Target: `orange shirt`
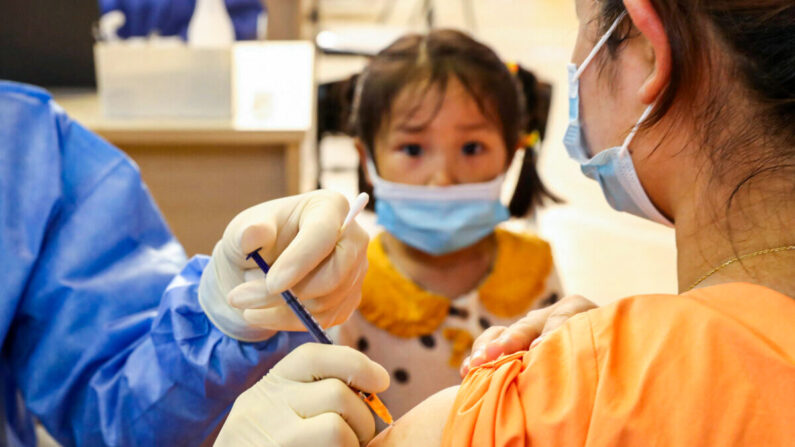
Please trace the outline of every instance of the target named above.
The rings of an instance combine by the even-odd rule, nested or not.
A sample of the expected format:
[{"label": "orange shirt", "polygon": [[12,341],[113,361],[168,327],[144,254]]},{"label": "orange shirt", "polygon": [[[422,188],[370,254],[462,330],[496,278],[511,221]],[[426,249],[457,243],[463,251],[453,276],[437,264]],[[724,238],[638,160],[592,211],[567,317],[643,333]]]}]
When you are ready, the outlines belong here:
[{"label": "orange shirt", "polygon": [[510,355],[471,371],[461,386],[444,431],[442,446],[735,446],[795,446],[795,299],[766,288],[742,282],[698,289],[681,295],[655,295],[630,298],[574,317],[531,350]]}]

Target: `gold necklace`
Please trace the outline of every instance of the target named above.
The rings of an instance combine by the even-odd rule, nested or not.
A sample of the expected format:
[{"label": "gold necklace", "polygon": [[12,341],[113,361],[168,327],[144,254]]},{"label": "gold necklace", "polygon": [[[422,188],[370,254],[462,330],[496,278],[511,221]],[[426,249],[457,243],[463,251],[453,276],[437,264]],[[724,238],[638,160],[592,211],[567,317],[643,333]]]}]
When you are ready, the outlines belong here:
[{"label": "gold necklace", "polygon": [[795,250],[795,245],[790,245],[786,246],[783,246],[761,250],[740,256],[732,258],[714,268],[694,282],[686,291],[690,291],[712,275],[726,267],[736,262],[761,255],[786,251]]}]

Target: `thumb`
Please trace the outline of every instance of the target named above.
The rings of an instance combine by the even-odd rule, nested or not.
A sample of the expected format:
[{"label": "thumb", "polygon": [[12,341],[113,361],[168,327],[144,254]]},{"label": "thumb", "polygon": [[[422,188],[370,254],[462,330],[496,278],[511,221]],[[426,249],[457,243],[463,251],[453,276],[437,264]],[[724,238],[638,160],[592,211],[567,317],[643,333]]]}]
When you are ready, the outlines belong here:
[{"label": "thumb", "polygon": [[262,248],[261,254],[266,261],[272,263],[278,250],[276,245],[280,235],[280,222],[287,219],[286,215],[290,214],[300,201],[300,196],[292,196],[261,203],[244,210],[234,217],[225,230],[222,240],[224,248],[224,256],[239,269],[258,268],[253,260],[246,260],[247,255],[258,248]]},{"label": "thumb", "polygon": [[272,249],[276,242],[278,231],[277,225],[273,218],[263,216],[262,219],[247,222],[242,220],[230,226],[229,234],[224,236],[226,254],[229,261],[239,269],[246,269],[257,268],[256,263],[252,260],[247,260],[248,254],[258,249],[262,249],[260,253],[267,262],[272,263],[273,259],[269,259]]},{"label": "thumb", "polygon": [[247,226],[243,231],[238,246],[241,250],[242,260],[246,258],[248,254],[258,249],[262,249],[263,255],[270,252],[276,240],[277,232],[276,223],[272,221],[263,221]]},{"label": "thumb", "polygon": [[[240,291],[241,285],[249,284],[246,278],[246,269],[254,269],[259,270],[253,260],[247,260],[248,253],[263,247],[262,253],[264,257],[276,240],[276,226],[268,222],[259,222],[245,228],[238,239],[238,231],[231,231],[229,236],[225,235],[223,241],[215,248],[214,257],[219,248],[223,253],[222,257],[226,262],[216,263],[215,268],[216,274],[224,299],[228,301],[234,290]],[[267,293],[263,293],[261,300],[267,298]],[[257,276],[262,276],[261,272]]]},{"label": "thumb", "polygon": [[287,379],[300,382],[310,382],[330,378],[335,378],[359,390],[371,393],[378,393],[389,387],[389,374],[381,365],[369,359],[366,355],[349,347],[311,343],[307,343],[295,349],[274,367],[272,372]]}]

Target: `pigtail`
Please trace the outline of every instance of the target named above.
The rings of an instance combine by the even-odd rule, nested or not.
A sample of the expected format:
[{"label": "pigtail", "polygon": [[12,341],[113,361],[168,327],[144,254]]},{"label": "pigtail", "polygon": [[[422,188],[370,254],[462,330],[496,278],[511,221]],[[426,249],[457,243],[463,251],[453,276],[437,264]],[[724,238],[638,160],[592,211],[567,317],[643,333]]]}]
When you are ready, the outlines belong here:
[{"label": "pigtail", "polygon": [[[321,84],[318,89],[317,130],[317,146],[319,151],[320,142],[324,135],[337,135],[342,134],[352,137],[357,137],[356,109],[358,93],[361,89],[360,78],[364,75],[357,73],[343,80],[329,83]],[[367,182],[360,162],[357,171],[357,176],[359,191],[366,192],[373,198],[372,187]],[[370,200],[367,205],[368,209],[374,210],[374,200]],[[321,158],[318,153],[318,161]]]},{"label": "pigtail", "polygon": [[513,217],[524,217],[533,211],[536,206],[541,206],[546,198],[555,203],[561,203],[562,200],[550,192],[543,183],[536,168],[537,158],[537,153],[536,149],[539,141],[544,138],[550,110],[552,88],[550,84],[538,81],[533,73],[515,64],[508,64],[509,69],[513,73],[518,81],[518,86],[525,105],[526,119],[521,145],[524,149],[516,186],[509,205],[509,211]]},{"label": "pigtail", "polygon": [[321,84],[318,89],[318,105],[317,114],[318,142],[325,135],[342,134],[353,136],[354,130],[352,125],[353,119],[354,98],[357,82],[360,75],[357,73],[343,80],[334,82]]},{"label": "pigtail", "polygon": [[537,158],[535,147],[526,147],[523,151],[521,165],[517,181],[516,187],[508,207],[512,216],[517,217],[524,217],[534,210],[536,206],[541,206],[546,198],[554,203],[562,203],[561,199],[549,191],[543,183],[536,168]]},{"label": "pigtail", "polygon": [[524,101],[527,118],[525,130],[526,134],[531,134],[536,130],[539,134],[540,139],[544,139],[551,106],[552,88],[551,84],[539,81],[532,72],[522,67],[517,65],[515,75],[519,83]]}]

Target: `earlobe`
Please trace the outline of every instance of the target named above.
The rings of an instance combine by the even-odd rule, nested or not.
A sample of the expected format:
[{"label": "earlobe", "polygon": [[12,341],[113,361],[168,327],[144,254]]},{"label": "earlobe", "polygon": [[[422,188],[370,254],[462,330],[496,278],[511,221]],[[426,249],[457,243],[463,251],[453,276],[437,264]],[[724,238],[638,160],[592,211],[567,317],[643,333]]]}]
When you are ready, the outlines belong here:
[{"label": "earlobe", "polygon": [[635,26],[647,40],[652,47],[654,59],[654,69],[637,93],[644,104],[650,104],[655,101],[669,81],[671,69],[671,51],[667,34],[660,18],[650,0],[625,0],[624,4]]}]

